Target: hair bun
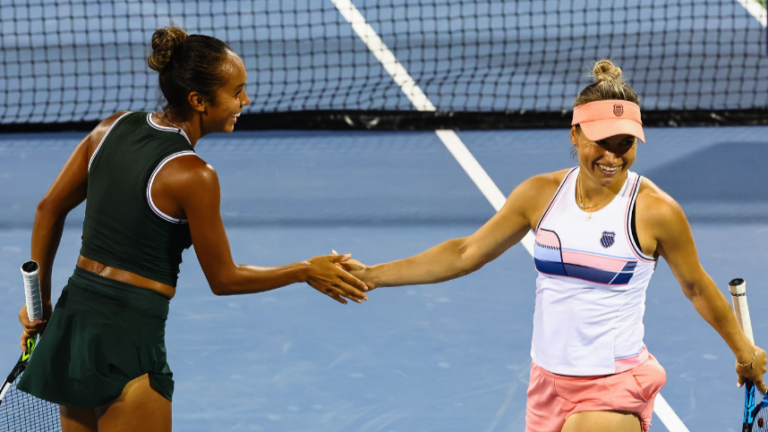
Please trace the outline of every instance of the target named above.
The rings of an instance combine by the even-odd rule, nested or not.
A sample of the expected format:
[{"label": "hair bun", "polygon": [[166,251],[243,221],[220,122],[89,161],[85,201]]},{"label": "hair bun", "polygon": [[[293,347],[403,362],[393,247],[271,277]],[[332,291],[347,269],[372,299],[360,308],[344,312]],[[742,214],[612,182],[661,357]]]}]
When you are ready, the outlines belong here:
[{"label": "hair bun", "polygon": [[622,70],[616,66],[609,60],[603,60],[597,61],[593,68],[593,76],[596,78],[597,82],[609,81],[613,81],[618,83],[622,83],[624,81],[621,78],[622,74]]},{"label": "hair bun", "polygon": [[175,26],[171,26],[158,29],[153,33],[151,44],[153,52],[148,59],[148,63],[151,69],[160,72],[167,66],[175,49],[188,37],[187,32],[179,27]]}]

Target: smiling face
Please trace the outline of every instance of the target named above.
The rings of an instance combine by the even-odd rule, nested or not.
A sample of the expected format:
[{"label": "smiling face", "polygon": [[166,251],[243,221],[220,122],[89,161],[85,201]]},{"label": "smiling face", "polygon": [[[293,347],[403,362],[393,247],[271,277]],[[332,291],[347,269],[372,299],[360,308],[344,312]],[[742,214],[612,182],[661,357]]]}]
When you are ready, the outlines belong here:
[{"label": "smiling face", "polygon": [[206,102],[203,113],[203,135],[214,132],[232,132],[239,116],[243,108],[251,103],[245,91],[246,73],[243,61],[234,53],[229,51],[226,58],[221,65],[220,74],[225,80],[225,84],[217,89],[215,100]]},{"label": "smiling face", "polygon": [[575,126],[571,130],[571,140],[577,151],[577,155],[580,167],[580,172],[601,186],[611,186],[618,183],[623,184],[629,169],[634,163],[636,155],[636,138],[631,135],[616,135],[596,142],[589,140],[579,127]]}]

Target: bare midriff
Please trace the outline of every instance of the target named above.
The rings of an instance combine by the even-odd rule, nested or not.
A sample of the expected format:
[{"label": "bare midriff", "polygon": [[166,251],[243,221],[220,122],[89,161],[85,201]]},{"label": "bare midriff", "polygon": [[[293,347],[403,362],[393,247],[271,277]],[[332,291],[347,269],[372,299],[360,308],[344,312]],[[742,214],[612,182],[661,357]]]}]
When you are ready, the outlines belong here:
[{"label": "bare midriff", "polygon": [[77,263],[77,267],[109,279],[132,285],[138,287],[152,290],[170,299],[175,295],[175,288],[169,285],[150,279],[144,277],[131,272],[108,266],[91,259],[79,255]]}]

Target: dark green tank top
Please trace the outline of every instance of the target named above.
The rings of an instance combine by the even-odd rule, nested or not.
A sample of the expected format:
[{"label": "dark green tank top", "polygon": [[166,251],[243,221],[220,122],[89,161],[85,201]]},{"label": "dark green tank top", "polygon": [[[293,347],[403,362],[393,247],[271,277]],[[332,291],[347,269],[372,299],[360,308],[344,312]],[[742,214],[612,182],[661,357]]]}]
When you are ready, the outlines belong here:
[{"label": "dark green tank top", "polygon": [[188,139],[182,130],[157,125],[146,112],[126,113],[115,121],[95,151],[89,163],[88,186],[82,240],[81,255],[107,265],[176,287],[182,251],[192,245],[187,221],[173,218],[161,212],[154,204],[149,193],[154,177],[166,162],[176,157],[191,157],[194,152]]}]

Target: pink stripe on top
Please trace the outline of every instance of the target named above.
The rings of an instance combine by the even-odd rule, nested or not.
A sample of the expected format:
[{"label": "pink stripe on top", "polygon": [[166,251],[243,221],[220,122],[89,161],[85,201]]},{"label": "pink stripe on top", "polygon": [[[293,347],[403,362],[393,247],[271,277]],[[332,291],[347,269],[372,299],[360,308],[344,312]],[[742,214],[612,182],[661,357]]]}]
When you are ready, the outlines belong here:
[{"label": "pink stripe on top", "polygon": [[649,357],[649,353],[646,347],[643,347],[637,355],[618,359],[614,359],[615,371],[616,373],[620,373],[638,366],[644,363]]},{"label": "pink stripe on top", "polygon": [[536,237],[535,241],[541,245],[547,247],[560,249],[560,242],[555,233],[548,231],[540,230],[536,233]]},{"label": "pink stripe on top", "polygon": [[596,255],[587,253],[563,250],[562,253],[564,263],[579,265],[583,266],[611,272],[620,272],[629,261],[616,258]]}]

